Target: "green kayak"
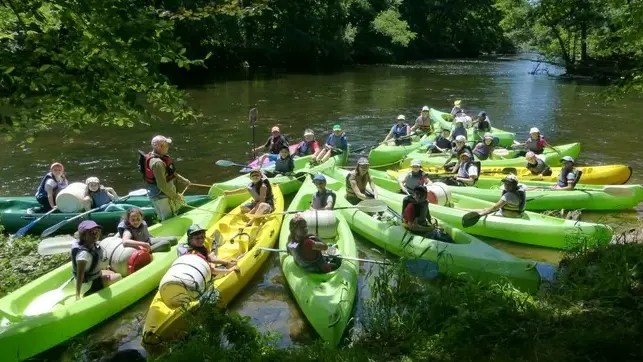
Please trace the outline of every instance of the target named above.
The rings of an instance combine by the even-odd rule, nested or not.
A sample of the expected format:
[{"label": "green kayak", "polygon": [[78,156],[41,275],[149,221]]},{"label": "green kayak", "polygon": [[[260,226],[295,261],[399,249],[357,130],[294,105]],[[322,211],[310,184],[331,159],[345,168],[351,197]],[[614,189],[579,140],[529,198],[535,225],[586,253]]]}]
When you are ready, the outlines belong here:
[{"label": "green kayak", "polygon": [[[498,146],[508,147],[512,145],[515,138],[515,134],[511,132],[506,131],[493,127],[492,126],[491,132],[494,136],[498,138]],[[439,121],[439,126],[443,129],[451,130],[453,127],[453,123],[444,119],[443,115],[448,115],[450,118],[450,114],[439,111],[431,107],[430,113],[431,119]],[[467,137],[468,141],[473,142],[480,141],[485,133],[479,133],[473,128],[469,128],[467,131]]]},{"label": "green kayak", "polygon": [[[104,211],[94,212],[90,214],[69,223],[58,230],[58,233],[72,233],[76,231],[79,223],[85,220],[92,220],[103,227],[104,232],[114,232],[125,210],[135,206],[142,209],[146,220],[150,225],[154,223],[155,212],[151,202],[147,196],[136,196],[129,198],[122,203],[116,203],[111,205]],[[6,232],[13,233],[30,222],[43,215],[41,214],[30,214],[26,211],[31,208],[41,206],[34,197],[2,197],[0,200],[0,222],[3,226]],[[67,213],[55,212],[40,221],[28,231],[31,233],[39,233],[51,226],[61,221],[78,215],[78,213]],[[212,200],[208,195],[200,195],[198,196],[186,196],[185,200],[188,205],[195,206],[200,206]],[[179,212],[184,212],[190,210],[189,208],[184,208]]]},{"label": "green kayak", "polygon": [[383,167],[394,164],[400,161],[408,154],[418,149],[429,142],[436,138],[434,135],[428,136],[415,136],[411,138],[412,143],[408,145],[403,145],[397,146],[390,143],[377,145],[378,146],[370,151],[368,156],[369,162],[372,167]]},{"label": "green kayak", "polygon": [[[521,218],[512,218],[490,215],[484,217],[475,225],[465,230],[471,234],[538,246],[561,249],[575,246],[578,242],[584,242],[588,246],[608,243],[611,239],[613,231],[609,226],[591,223],[568,220],[547,216],[527,211]],[[430,209],[431,216],[449,224],[460,226],[462,217],[472,209],[484,209],[490,207],[493,203],[458,194],[452,194],[448,200],[453,204],[449,206],[431,204]],[[381,200],[401,205],[404,195],[398,192],[399,186],[397,181],[372,175],[372,179],[378,187],[378,193]],[[333,178],[343,180],[347,171],[334,168],[323,171]]]},{"label": "green kayak", "polygon": [[[570,156],[577,160],[580,153],[581,147],[581,143],[573,143],[557,146],[558,153],[549,148],[545,149],[544,153],[537,156],[553,167],[560,165],[560,160],[562,156]],[[400,164],[400,168],[409,168],[412,160],[417,159],[421,160],[423,166],[432,167],[442,167],[447,160],[449,156],[440,154],[427,154],[425,149],[421,148],[408,154],[404,160]],[[524,167],[526,163],[525,157],[521,157],[511,158],[514,152],[510,152],[509,156],[493,156],[489,159],[481,161],[482,167]],[[452,161],[456,161],[455,157]]]},{"label": "green kayak", "polygon": [[[281,266],[286,280],[297,302],[307,319],[323,340],[334,345],[338,344],[350,320],[357,290],[358,273],[359,267],[356,261],[343,260],[340,268],[328,274],[321,274],[306,272],[296,264],[292,256],[286,253],[280,253]],[[337,236],[324,242],[337,244],[340,254],[344,256],[357,257],[357,248],[351,231],[341,212],[336,212],[336,228]],[[317,189],[308,177],[290,204],[288,211],[305,210],[309,208],[312,199],[312,195]],[[288,213],[284,219],[280,234],[279,249],[287,249],[290,234],[289,225],[293,215]],[[309,225],[309,232],[315,232],[314,225]]]},{"label": "green kayak", "polygon": [[[71,263],[61,266],[15,291],[0,300],[0,348],[4,361],[17,361],[27,359],[71,338],[116,314],[158,287],[160,280],[177,256],[176,244],[170,251],[154,253],[152,263],[135,273],[96,293],[75,301],[75,281],[67,283],[72,275]],[[179,244],[186,241],[185,233],[191,224],[196,223],[206,228],[224,215],[226,205],[225,198],[219,198],[198,208],[150,227],[150,233],[154,236],[179,236]],[[61,291],[61,301],[54,306],[46,306],[47,300],[38,297],[59,287],[63,287]]]},{"label": "green kayak", "polygon": [[[481,281],[491,282],[506,279],[510,280],[514,286],[524,291],[534,293],[538,291],[541,283],[541,277],[538,269],[545,268],[552,269],[550,265],[523,260],[494,248],[461,230],[442,222],[438,224],[451,236],[455,243],[447,243],[424,237],[410,233],[402,226],[400,221],[387,213],[379,219],[355,209],[344,209],[339,212],[350,222],[351,229],[380,247],[396,255],[407,258],[428,260],[437,264],[439,272],[452,277],[461,277],[468,276]],[[337,193],[337,207],[351,206],[345,199],[345,189],[342,184]],[[391,205],[396,212],[401,212],[401,204]],[[327,178],[330,183],[332,178]]]},{"label": "green kayak", "polygon": [[[327,168],[344,165],[347,161],[350,151],[350,144],[349,151],[345,153],[331,157],[325,162],[321,164],[313,166],[310,165],[311,156],[298,157],[294,159],[295,168],[294,175],[290,176],[279,175],[270,179],[271,184],[278,184],[284,196],[297,191],[301,186],[305,178],[309,174],[313,174],[321,172]],[[250,181],[248,173],[220,183],[214,183],[209,191],[209,196],[213,198],[222,195],[224,191],[236,190],[248,187]],[[231,206],[235,206],[240,204],[248,198],[248,193],[242,193],[228,196],[227,202]],[[264,169],[270,171],[274,171],[274,164]]]}]

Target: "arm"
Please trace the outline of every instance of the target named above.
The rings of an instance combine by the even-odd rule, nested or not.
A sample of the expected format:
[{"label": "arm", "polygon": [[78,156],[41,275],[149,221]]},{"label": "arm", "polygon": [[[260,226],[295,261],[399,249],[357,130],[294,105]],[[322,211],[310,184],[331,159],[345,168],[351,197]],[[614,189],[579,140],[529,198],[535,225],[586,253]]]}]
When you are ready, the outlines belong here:
[{"label": "arm", "polygon": [[375,186],[374,182],[373,182],[371,177],[369,175],[369,182],[368,182],[370,186],[372,191],[373,191],[373,195],[376,200],[378,197],[377,188]]},{"label": "arm", "polygon": [[246,193],[249,193],[247,188],[243,187],[245,188],[241,188],[230,190],[224,190],[223,193],[225,195],[234,195]]},{"label": "arm", "polygon": [[410,174],[411,173],[407,174],[403,180],[398,180],[398,182],[402,191],[408,195],[410,195],[410,194],[406,188],[406,185]]},{"label": "arm", "polygon": [[84,281],[84,274],[87,262],[84,260],[77,260],[77,272],[75,277],[76,281],[76,300],[79,300],[81,296],[80,295],[81,288]]},{"label": "arm", "polygon": [[334,202],[335,202],[334,198],[334,194],[332,194],[328,196],[326,205],[325,205],[323,209],[326,210],[333,210],[334,206]]},{"label": "arm", "polygon": [[368,197],[362,193],[359,189],[355,180],[350,180],[351,187],[353,191],[357,197],[363,200],[366,200]]},{"label": "arm", "polygon": [[139,249],[144,249],[148,251],[149,252],[151,252],[151,245],[145,242],[133,240],[132,237],[131,233],[127,230],[125,230],[122,237],[122,242],[124,247],[129,247]]},{"label": "arm", "polygon": [[294,161],[292,157],[291,157],[289,161],[288,166],[289,173],[293,173],[295,168]]},{"label": "arm", "polygon": [[110,196],[110,198],[114,201],[116,201],[118,198],[118,196],[114,189],[111,187],[106,187],[105,190]]},{"label": "arm", "polygon": [[479,213],[482,214],[489,214],[494,212],[502,208],[506,203],[505,201],[501,199],[495,204],[486,209],[484,209]]},{"label": "arm", "polygon": [[388,140],[392,138],[393,134],[393,128],[391,128],[391,129],[385,138],[383,142],[387,142]]},{"label": "arm", "polygon": [[215,267],[214,264],[212,264],[210,263],[211,270],[213,274],[226,274],[230,272],[240,272],[240,270],[239,266],[236,265],[228,269],[220,269]]},{"label": "arm", "polygon": [[271,139],[271,137],[269,137],[267,141],[264,145],[259,146],[253,149],[253,152],[257,152],[262,151],[270,147]]},{"label": "arm", "polygon": [[234,260],[225,260],[220,258],[216,256],[215,252],[211,252],[208,256],[208,260],[210,263],[217,264],[225,265],[228,268],[235,266],[237,263],[237,261],[233,259]]},{"label": "arm", "polygon": [[171,199],[180,199],[180,197],[174,189],[170,185],[166,180],[165,169],[165,163],[159,159],[153,158],[150,162],[151,167],[156,181],[156,184],[160,191],[167,195]]}]

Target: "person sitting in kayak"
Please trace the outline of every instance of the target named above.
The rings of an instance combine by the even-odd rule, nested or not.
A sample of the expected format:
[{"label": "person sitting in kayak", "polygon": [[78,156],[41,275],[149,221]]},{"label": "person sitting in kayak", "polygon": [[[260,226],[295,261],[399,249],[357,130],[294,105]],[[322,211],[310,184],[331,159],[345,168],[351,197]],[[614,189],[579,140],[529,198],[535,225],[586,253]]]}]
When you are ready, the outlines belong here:
[{"label": "person sitting in kayak", "polygon": [[117,226],[118,235],[122,240],[123,246],[139,249],[145,249],[150,253],[170,250],[171,246],[176,244],[177,238],[173,236],[169,237],[152,237],[148,230],[148,226],[144,218],[143,211],[137,207],[132,207],[126,211],[122,219]]},{"label": "person sitting in kayak", "polygon": [[411,145],[410,133],[410,129],[409,125],[405,121],[405,115],[398,115],[397,119],[397,123],[392,127],[390,131],[384,139],[383,143],[387,143],[389,139],[393,138],[396,146],[405,145]]},{"label": "person sitting in kayak", "polygon": [[297,147],[296,155],[301,157],[316,154],[319,150],[319,143],[315,140],[314,133],[311,129],[306,129],[304,133],[304,140],[299,143]]},{"label": "person sitting in kayak", "polygon": [[[279,152],[279,157],[275,160],[274,171],[275,172],[267,171],[264,172],[270,177],[274,177],[279,174],[284,175],[292,175],[295,167],[293,158],[290,154],[289,147],[283,145]],[[263,165],[264,156],[259,161],[259,165]]]},{"label": "person sitting in kayak", "polygon": [[430,134],[434,132],[434,130],[431,122],[430,113],[430,108],[424,105],[421,111],[421,115],[416,118],[414,125],[410,128],[410,134],[418,131],[426,134]]},{"label": "person sitting in kayak", "polygon": [[113,188],[104,186],[100,184],[100,180],[96,177],[90,177],[86,179],[85,184],[87,185],[84,198],[85,208],[87,211],[92,209],[97,208],[114,201],[118,200],[118,196]]},{"label": "person sitting in kayak", "polygon": [[336,199],[336,195],[333,191],[326,188],[326,178],[322,174],[318,174],[313,178],[313,182],[317,188],[317,192],[313,193],[310,209],[321,210],[332,210]]},{"label": "person sitting in kayak", "polygon": [[287,245],[288,253],[293,256],[295,263],[304,270],[311,273],[329,273],[339,268],[341,264],[341,259],[322,254],[322,251],[328,250],[329,246],[313,234],[309,233],[306,220],[300,215],[296,214],[291,220],[289,225],[290,233],[289,240]]},{"label": "person sitting in kayak", "polygon": [[462,152],[459,157],[460,161],[458,166],[458,170],[455,180],[461,182],[467,186],[473,186],[477,181],[480,170],[480,161],[474,161],[470,153],[468,152]]},{"label": "person sitting in kayak", "polygon": [[450,130],[446,129],[442,129],[441,134],[437,136],[433,143],[428,146],[427,153],[431,154],[436,153],[444,153],[450,150],[452,146],[451,141],[449,138]]},{"label": "person sitting in kayak", "polygon": [[475,156],[480,160],[487,160],[492,154],[497,143],[492,134],[490,133],[485,133],[483,140],[476,145],[473,151],[474,156]]},{"label": "person sitting in kayak", "polygon": [[461,111],[455,115],[454,122],[457,120],[461,120],[463,122],[463,126],[466,128],[470,128],[471,127],[473,122],[471,118],[465,113]]},{"label": "person sitting in kayak", "polygon": [[333,132],[329,136],[323,148],[318,153],[314,155],[311,162],[314,164],[320,164],[326,161],[332,156],[347,152],[348,147],[348,143],[347,138],[340,125],[337,124],[333,126]]},{"label": "person sitting in kayak", "polygon": [[284,146],[289,147],[289,144],[287,140],[280,132],[280,128],[277,126],[273,126],[271,130],[271,136],[267,140],[265,144],[257,147],[253,149],[253,153],[262,151],[267,150],[268,152],[265,156],[271,161],[276,161],[279,155],[280,149]]},{"label": "person sitting in kayak", "polygon": [[[256,168],[249,172],[250,182],[247,187],[235,190],[228,190],[224,191],[224,195],[232,195],[242,193],[249,192],[253,200],[242,205],[241,206],[241,212],[247,215],[262,215],[270,213],[274,208],[274,198],[272,188],[268,178],[263,175],[260,169]],[[255,219],[251,216],[251,220],[246,225],[251,226]]]},{"label": "person sitting in kayak", "polygon": [[516,157],[525,156],[528,151],[530,151],[538,155],[544,152],[545,147],[554,148],[547,143],[544,137],[540,132],[538,128],[532,127],[530,130],[530,135],[528,139],[523,143],[518,143],[511,146],[514,148],[523,147],[527,150],[521,150],[516,153]]},{"label": "person sitting in kayak", "polygon": [[491,122],[485,111],[481,111],[478,115],[478,117],[474,120],[473,121],[472,125],[477,127],[476,128],[476,132],[491,132]]},{"label": "person sitting in kayak", "polygon": [[574,189],[576,184],[579,182],[582,172],[579,170],[574,169],[575,163],[574,159],[570,156],[565,156],[560,160],[563,165],[557,184],[551,187],[552,190],[566,191]]},{"label": "person sitting in kayak", "polygon": [[464,121],[460,118],[456,118],[453,123],[454,123],[451,133],[449,137],[452,142],[452,145],[454,145],[456,139],[460,136],[464,137],[466,142],[467,134],[467,130],[464,126]]},{"label": "person sitting in kayak", "polygon": [[519,185],[517,177],[514,175],[507,175],[502,181],[503,185],[501,198],[498,202],[486,209],[480,210],[468,210],[478,212],[482,214],[497,212],[493,215],[511,218],[521,218],[526,208],[526,189],[521,185]]},{"label": "person sitting in kayak", "polygon": [[[377,190],[369,174],[369,162],[367,158],[361,156],[357,163],[357,167],[346,176],[346,200],[350,202],[352,205],[356,205],[361,201],[373,198],[377,199]],[[372,195],[365,189],[369,184],[373,192]]]},{"label": "person sitting in kayak", "polygon": [[414,189],[418,186],[427,186],[432,185],[432,183],[428,176],[422,169],[422,165],[421,161],[416,159],[411,162],[411,171],[407,173],[405,177],[399,181],[400,186],[402,191],[408,195],[412,195]]},{"label": "person sitting in kayak", "polygon": [[36,212],[43,213],[52,210],[56,205],[56,197],[58,193],[68,186],[68,181],[64,173],[64,168],[62,164],[57,161],[50,166],[50,171],[43,176],[35,194],[36,199],[41,206],[37,209],[31,209],[30,212]]},{"label": "person sitting in kayak", "polygon": [[[455,173],[459,169],[460,163],[460,158],[461,154],[466,152],[472,154],[473,152],[470,147],[466,143],[466,137],[461,135],[455,139],[455,145],[451,151],[451,155],[449,157],[445,162],[443,166],[446,169],[451,169],[448,171]],[[454,158],[458,161],[452,166],[449,162]]]},{"label": "person sitting in kayak", "polygon": [[404,227],[413,233],[428,238],[445,242],[454,243],[453,239],[446,233],[434,225],[429,210],[429,204],[427,200],[427,189],[423,186],[418,186],[413,189],[412,196],[404,198],[402,207]]},{"label": "person sitting in kayak", "polygon": [[72,270],[75,281],[75,290],[76,300],[81,299],[81,289],[84,289],[82,285],[89,285],[88,289],[82,296],[84,297],[94,293],[116,282],[122,278],[120,274],[110,270],[109,271],[108,256],[103,255],[103,250],[99,247],[98,242],[101,236],[102,227],[91,220],[84,220],[78,227],[78,234],[77,239],[73,244],[71,250]]},{"label": "person sitting in kayak", "polygon": [[[177,249],[178,255],[194,254],[206,260],[210,266],[211,270],[214,274],[226,274],[233,271],[236,272],[241,272],[236,259],[230,260],[225,260],[217,257],[216,252],[218,246],[216,242],[214,244],[211,251],[205,246],[206,236],[206,230],[201,227],[197,224],[193,224],[188,228],[187,235],[187,243],[179,245]],[[222,269],[219,265],[226,267]]]},{"label": "person sitting in kayak", "polygon": [[464,113],[463,109],[461,107],[461,100],[457,100],[454,102],[454,106],[451,111],[450,113],[455,119],[455,116],[459,113]]},{"label": "person sitting in kayak", "polygon": [[532,175],[537,176],[551,176],[553,172],[551,168],[545,163],[545,161],[537,157],[535,153],[531,151],[528,151],[525,156],[527,162],[525,167],[530,171]]}]

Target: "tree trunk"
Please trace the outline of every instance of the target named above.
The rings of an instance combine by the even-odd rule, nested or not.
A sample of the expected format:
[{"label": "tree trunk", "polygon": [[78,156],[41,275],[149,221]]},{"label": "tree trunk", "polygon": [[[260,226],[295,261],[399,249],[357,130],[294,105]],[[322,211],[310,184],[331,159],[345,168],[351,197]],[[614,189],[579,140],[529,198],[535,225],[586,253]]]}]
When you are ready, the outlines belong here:
[{"label": "tree trunk", "polygon": [[583,21],[581,25],[581,56],[580,63],[584,65],[585,64],[586,64],[588,60],[587,47],[587,21]]}]

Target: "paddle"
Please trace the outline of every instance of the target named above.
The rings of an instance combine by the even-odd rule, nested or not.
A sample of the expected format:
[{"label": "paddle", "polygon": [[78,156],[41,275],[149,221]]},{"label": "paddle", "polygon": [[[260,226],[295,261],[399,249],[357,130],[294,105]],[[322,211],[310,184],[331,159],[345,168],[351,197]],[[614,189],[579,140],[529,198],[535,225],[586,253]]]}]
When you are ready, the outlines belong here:
[{"label": "paddle", "polygon": [[242,167],[244,168],[248,166],[246,165],[234,162],[227,160],[217,160],[215,164],[222,167],[228,167],[233,166]]},{"label": "paddle", "polygon": [[252,133],[252,150],[253,159],[255,159],[256,155],[254,150],[256,146],[255,126],[256,124],[258,113],[256,108],[252,108],[249,112],[249,122],[251,123]]},{"label": "paddle", "polygon": [[483,213],[474,212],[470,212],[466,214],[462,217],[462,225],[465,229],[474,225],[484,216],[492,213],[496,211],[494,210]]},{"label": "paddle", "polygon": [[[374,199],[370,199],[368,200],[364,200],[357,204],[357,205],[342,207],[333,208],[333,210],[352,209],[357,209],[360,211],[368,213],[375,213],[387,211],[388,207],[383,201]],[[293,211],[287,211],[279,213],[271,213],[274,214],[294,214],[304,212],[310,210],[297,210]],[[324,211],[323,209],[318,211]],[[271,215],[270,213],[265,215]]]},{"label": "paddle", "polygon": [[190,183],[191,184],[188,186],[193,186],[207,188],[211,188],[212,186],[213,185],[199,184]]},{"label": "paddle", "polygon": [[388,143],[389,141],[402,140],[408,139],[418,135],[418,131],[414,131],[414,132],[408,135],[400,137],[396,139],[389,139],[381,142],[381,143],[378,144],[381,145]]},{"label": "paddle", "polygon": [[73,236],[69,235],[60,235],[58,236],[52,237],[41,240],[38,245],[38,253],[42,256],[52,255],[65,253],[70,251],[72,244],[76,240]]},{"label": "paddle", "polygon": [[71,277],[58,288],[47,292],[42,294],[36,298],[32,300],[27,308],[22,312],[23,316],[30,316],[42,314],[51,311],[55,306],[57,304],[65,298],[65,294],[63,291],[68,284],[75,278]]},{"label": "paddle", "polygon": [[28,224],[19,229],[15,234],[10,237],[9,242],[10,243],[12,243],[15,239],[20,237],[24,235],[34,226],[40,221],[58,209],[57,208],[56,206],[43,215],[36,219],[32,221]]},{"label": "paddle", "polygon": [[80,218],[93,212],[103,210],[113,203],[118,202],[124,201],[133,196],[143,196],[147,195],[147,190],[143,189],[139,189],[131,192],[127,195],[117,200],[108,203],[101,206],[88,211],[77,215],[73,217],[62,221],[58,223],[43,231],[40,238],[44,238],[52,234],[58,230],[62,227],[70,222]]},{"label": "paddle", "polygon": [[[346,256],[336,255],[332,257],[335,257],[341,259],[349,260],[354,261],[370,263],[385,265],[392,265],[389,263],[385,262],[366,259],[350,257]],[[283,249],[278,249],[263,247],[259,247],[257,248],[259,252],[259,250],[275,252],[281,252],[288,253],[288,251]]]}]

